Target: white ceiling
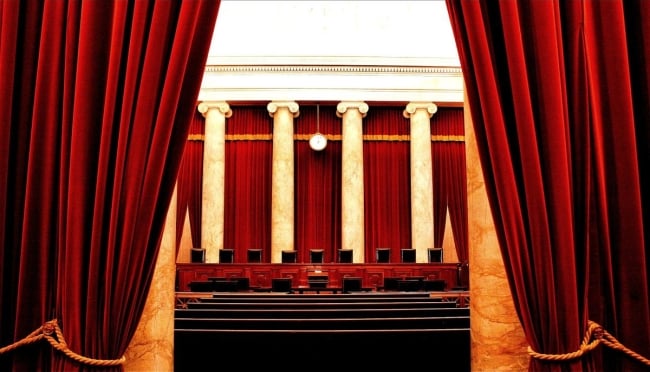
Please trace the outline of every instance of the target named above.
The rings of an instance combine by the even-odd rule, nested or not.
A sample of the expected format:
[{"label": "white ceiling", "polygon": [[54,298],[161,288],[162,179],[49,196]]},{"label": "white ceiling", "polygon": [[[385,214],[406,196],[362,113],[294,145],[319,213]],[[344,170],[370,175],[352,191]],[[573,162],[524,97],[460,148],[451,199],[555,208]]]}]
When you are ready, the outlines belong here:
[{"label": "white ceiling", "polygon": [[222,0],[216,24],[199,99],[205,101],[243,102],[277,100],[355,100],[392,102],[429,101],[445,104],[456,104],[463,101],[463,86],[459,60],[446,8],[445,1],[276,1]]},{"label": "white ceiling", "polygon": [[261,64],[271,61],[297,61],[324,58],[331,60],[337,59],[339,64],[354,64],[360,60],[367,62],[371,59],[381,65],[391,64],[430,66],[460,66],[447,11],[445,1],[258,1],[222,0],[211,46],[209,64],[218,64],[222,61],[231,61],[235,58],[256,60]]}]

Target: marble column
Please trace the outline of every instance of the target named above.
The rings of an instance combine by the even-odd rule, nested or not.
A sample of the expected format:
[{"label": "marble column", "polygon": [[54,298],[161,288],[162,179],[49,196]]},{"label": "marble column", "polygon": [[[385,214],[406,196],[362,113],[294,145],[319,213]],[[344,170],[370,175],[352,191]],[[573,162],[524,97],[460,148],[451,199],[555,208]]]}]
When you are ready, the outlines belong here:
[{"label": "marble column", "polygon": [[198,110],[205,118],[202,199],[201,234],[201,247],[206,250],[206,263],[216,263],[219,259],[219,251],[223,246],[224,224],[224,196],[225,174],[225,128],[226,118],[231,117],[232,112],[227,102],[201,102],[198,106]]},{"label": "marble column", "polygon": [[416,262],[425,264],[428,260],[427,249],[434,247],[433,190],[433,178],[431,148],[431,130],[430,119],[437,111],[437,106],[430,102],[410,102],[403,112],[403,116],[410,119],[410,172],[411,200],[412,248],[416,248]]},{"label": "marble column", "polygon": [[469,285],[471,296],[470,306],[471,320],[470,330],[471,334],[471,370],[479,372],[508,371],[525,371],[528,367],[527,343],[522,328],[515,311],[510,289],[507,279],[488,199],[468,105],[465,105],[465,137],[466,141],[469,232]]},{"label": "marble column", "polygon": [[175,188],[165,222],[162,239],[151,285],[141,318],[135,333],[125,353],[126,362],[123,366],[125,372],[148,371],[172,371],[174,367],[174,319],[175,297],[175,275],[177,191]]},{"label": "marble column", "polygon": [[273,118],[273,144],[272,181],[271,254],[271,263],[281,263],[281,250],[294,250],[294,160],[293,119],[299,115],[299,105],[292,101],[272,101],[267,106],[269,113]]},{"label": "marble column", "polygon": [[342,232],[342,249],[353,249],[353,263],[365,263],[364,210],[364,182],[363,159],[363,141],[362,120],[367,114],[369,107],[365,102],[340,102],[337,106],[337,116],[342,118]]}]

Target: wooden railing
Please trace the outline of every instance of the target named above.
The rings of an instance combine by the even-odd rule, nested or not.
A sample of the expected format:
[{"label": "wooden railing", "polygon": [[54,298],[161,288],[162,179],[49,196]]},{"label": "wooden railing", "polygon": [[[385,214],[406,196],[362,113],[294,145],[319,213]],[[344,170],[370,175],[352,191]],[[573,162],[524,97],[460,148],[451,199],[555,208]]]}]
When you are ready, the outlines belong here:
[{"label": "wooden railing", "polygon": [[418,277],[427,280],[445,280],[447,289],[452,289],[458,285],[458,263],[408,263],[386,264],[294,264],[290,263],[280,264],[259,263],[241,264],[180,263],[176,265],[177,275],[177,284],[176,291],[191,291],[190,283],[197,281],[207,281],[211,278],[248,278],[250,288],[269,288],[273,278],[291,278],[293,287],[308,286],[309,276],[316,272],[322,275],[328,275],[328,285],[341,288],[344,277],[362,277],[362,287],[378,290],[383,289],[385,278],[399,278]]}]

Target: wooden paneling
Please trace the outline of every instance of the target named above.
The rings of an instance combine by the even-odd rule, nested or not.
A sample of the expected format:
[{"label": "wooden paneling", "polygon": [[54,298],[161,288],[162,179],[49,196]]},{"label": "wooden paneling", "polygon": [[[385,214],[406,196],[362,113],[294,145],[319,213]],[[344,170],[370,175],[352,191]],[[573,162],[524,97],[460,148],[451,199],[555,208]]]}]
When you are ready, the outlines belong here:
[{"label": "wooden paneling", "polygon": [[361,277],[363,281],[363,286],[378,288],[383,287],[383,277],[423,277],[427,280],[444,279],[447,283],[447,288],[454,288],[457,284],[457,263],[410,263],[388,264],[320,264],[316,265],[308,264],[271,264],[265,263],[251,264],[184,263],[179,263],[176,267],[178,280],[176,291],[190,291],[189,283],[193,281],[203,281],[211,277],[248,277],[252,287],[271,287],[271,278],[292,278],[293,285],[306,285],[308,274],[318,270],[328,273],[331,286],[339,286],[342,282],[342,278],[346,276]]}]

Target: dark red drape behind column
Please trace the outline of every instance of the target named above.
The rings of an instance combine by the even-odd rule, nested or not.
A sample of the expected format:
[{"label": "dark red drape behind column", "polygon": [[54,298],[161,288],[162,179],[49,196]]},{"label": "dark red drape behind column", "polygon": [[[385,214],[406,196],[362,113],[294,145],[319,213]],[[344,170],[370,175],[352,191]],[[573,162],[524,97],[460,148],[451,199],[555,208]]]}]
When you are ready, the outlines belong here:
[{"label": "dark red drape behind column", "polygon": [[263,249],[263,260],[270,263],[271,247],[271,195],[273,119],[265,106],[234,107],[232,109],[233,113],[226,126],[225,180],[224,191],[225,195],[224,206],[224,248],[235,249],[235,262],[247,262],[246,249]]},{"label": "dark red drape behind column", "polygon": [[[555,355],[574,352],[580,348],[589,320],[600,324],[626,347],[650,359],[650,304],[648,266],[648,210],[650,202],[649,168],[650,76],[647,66],[650,59],[650,9],[645,1],[534,1],[528,2],[447,0],[449,11],[463,69],[486,185],[514,301],[528,341],[534,351]],[[581,358],[554,363],[531,360],[530,370],[646,371],[648,367],[619,351],[605,350],[601,347]]]},{"label": "dark red drape behind column", "polygon": [[[315,105],[300,105],[300,115],[295,120],[294,131],[300,139],[295,142],[295,248],[298,252],[298,261],[309,262],[309,249],[325,249],[324,262],[336,262],[336,253],[341,244],[341,130],[341,119],[336,116],[336,107],[332,105],[328,106],[319,105],[318,110]],[[324,150],[317,152],[311,149],[308,142],[309,136],[318,130],[329,138],[327,146]],[[317,110],[320,116],[317,121]]]},{"label": "dark red drape behind column", "polygon": [[391,262],[400,262],[400,248],[411,248],[410,156],[410,143],[408,139],[410,132],[410,122],[403,115],[403,107],[383,107],[370,109],[363,123],[364,141],[364,189],[365,209],[364,213],[365,223],[365,262],[376,262],[375,251],[378,247],[391,248]]},{"label": "dark red drape behind column", "polygon": [[[443,247],[443,239],[454,239],[459,262],[465,262],[468,258],[468,229],[466,171],[464,132],[464,114],[462,108],[439,108],[431,120],[433,176],[434,200],[434,246]],[[444,237],[447,211],[449,213],[453,237]]]},{"label": "dark red drape behind column", "polygon": [[189,222],[191,233],[192,247],[201,247],[202,196],[204,136],[205,118],[197,110],[192,119],[186,146],[184,152],[178,178],[177,205],[176,238],[177,250],[180,243],[186,218],[189,217]]},{"label": "dark red drape behind column", "polygon": [[[48,320],[57,319],[70,350],[91,359],[118,359],[123,355],[138,324],[152,278],[163,229],[191,119],[193,115],[220,1],[168,2],[79,1],[8,1],[0,3],[0,123],[0,176],[1,182],[0,223],[0,261],[2,266],[0,284],[0,342],[5,346],[25,337]],[[68,359],[45,342],[2,356],[0,370],[65,370],[92,369]]]}]

